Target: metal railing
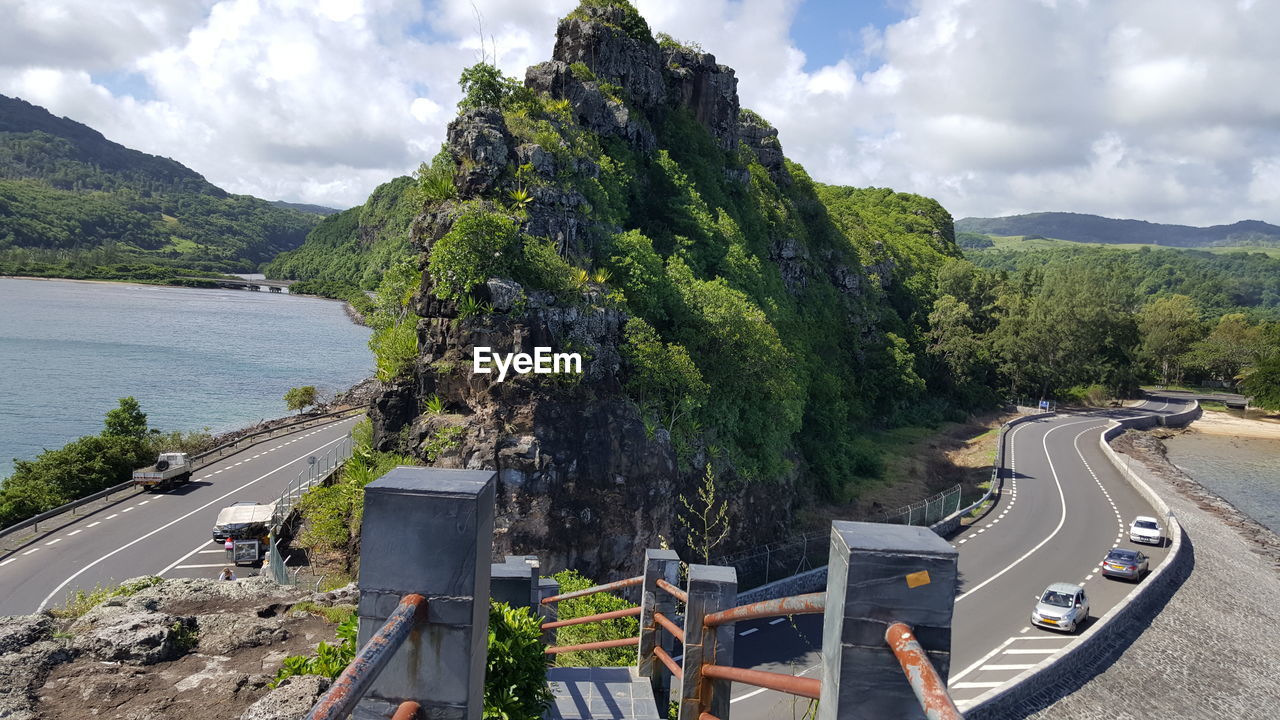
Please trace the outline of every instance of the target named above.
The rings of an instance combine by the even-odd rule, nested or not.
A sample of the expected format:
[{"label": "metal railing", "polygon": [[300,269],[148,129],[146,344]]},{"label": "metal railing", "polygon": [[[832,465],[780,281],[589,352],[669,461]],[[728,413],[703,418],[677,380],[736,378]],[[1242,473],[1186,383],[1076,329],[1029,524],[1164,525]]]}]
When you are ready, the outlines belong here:
[{"label": "metal railing", "polygon": [[958,484],[953,487],[922,500],[892,511],[885,513],[875,520],[877,522],[910,525],[931,525],[959,510],[962,497],[962,486]]},{"label": "metal railing", "polygon": [[885,639],[891,648],[929,720],[963,720],[962,715],[948,693],[945,681],[940,677],[923,649],[913,635],[912,629],[904,623],[894,622],[886,628]]},{"label": "metal railing", "polygon": [[[541,599],[541,605],[551,605],[559,602],[641,585],[644,580],[643,575],[629,578]],[[643,610],[639,605],[623,609],[563,620],[543,622],[541,626],[543,630],[622,618],[639,616]],[[638,645],[640,638],[637,636],[568,646],[549,646],[543,651],[547,656],[567,652],[586,651]]]},{"label": "metal railing", "polygon": [[[234,441],[220,445],[207,451],[191,456],[193,472],[223,458],[226,454],[238,452],[262,440],[276,437],[310,427],[335,421],[339,417],[363,413],[365,408],[348,408],[244,435]],[[52,509],[0,530],[0,538],[27,529],[39,530],[39,523],[75,510],[87,504],[136,487],[130,480]]]},{"label": "metal railing", "polygon": [[[306,716],[306,720],[339,720],[347,718],[412,631],[418,614],[425,616],[428,601],[422,595],[410,594],[402,597],[397,608],[382,626],[358,652],[351,664],[347,666],[320,700]],[[406,701],[397,706],[393,719],[408,720],[417,716],[419,708],[416,702]]]},{"label": "metal railing", "polygon": [[291,517],[302,497],[310,489],[325,482],[353,453],[353,437],[349,434],[320,456],[312,456],[306,469],[299,472],[297,476],[291,479],[284,490],[275,502],[272,521],[273,530],[283,528]]}]

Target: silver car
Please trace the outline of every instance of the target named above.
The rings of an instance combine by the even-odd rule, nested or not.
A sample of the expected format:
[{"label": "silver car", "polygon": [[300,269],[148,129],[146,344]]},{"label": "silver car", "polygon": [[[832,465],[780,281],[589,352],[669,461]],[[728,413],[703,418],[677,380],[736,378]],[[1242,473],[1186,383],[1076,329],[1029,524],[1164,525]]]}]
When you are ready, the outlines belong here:
[{"label": "silver car", "polygon": [[1112,577],[1132,580],[1137,583],[1149,570],[1148,557],[1142,552],[1126,549],[1111,549],[1101,564],[1101,574],[1106,577]]},{"label": "silver car", "polygon": [[1088,618],[1089,602],[1083,587],[1069,583],[1054,583],[1044,590],[1030,616],[1032,625],[1063,631],[1069,633],[1075,632]]}]

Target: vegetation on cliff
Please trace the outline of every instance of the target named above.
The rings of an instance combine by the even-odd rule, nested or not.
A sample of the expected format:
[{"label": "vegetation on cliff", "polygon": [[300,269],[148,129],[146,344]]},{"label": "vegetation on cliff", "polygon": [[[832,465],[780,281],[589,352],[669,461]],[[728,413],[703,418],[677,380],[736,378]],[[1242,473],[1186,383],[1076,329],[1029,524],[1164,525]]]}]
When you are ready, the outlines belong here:
[{"label": "vegetation on cliff", "polygon": [[0,96],[0,274],[87,277],[127,276],[130,268],[160,267],[185,270],[249,272],[279,252],[297,247],[321,216],[247,196],[228,194],[177,162],[125,148],[85,126],[18,99]]}]

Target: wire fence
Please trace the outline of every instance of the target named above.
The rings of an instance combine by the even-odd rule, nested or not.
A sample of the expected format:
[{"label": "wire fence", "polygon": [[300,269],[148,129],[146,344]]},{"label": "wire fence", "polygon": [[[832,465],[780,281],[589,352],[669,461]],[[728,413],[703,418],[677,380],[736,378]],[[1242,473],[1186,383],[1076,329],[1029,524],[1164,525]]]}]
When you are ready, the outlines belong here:
[{"label": "wire fence", "polygon": [[962,486],[958,484],[953,487],[920,501],[886,513],[873,521],[882,523],[912,525],[932,525],[960,509],[962,498]]},{"label": "wire fence", "polygon": [[351,457],[353,449],[353,437],[349,434],[322,455],[310,457],[308,466],[294,478],[290,480],[285,489],[275,503],[272,524],[274,529],[279,529],[288,522],[302,497],[309,489],[322,483],[335,473],[342,463]]}]

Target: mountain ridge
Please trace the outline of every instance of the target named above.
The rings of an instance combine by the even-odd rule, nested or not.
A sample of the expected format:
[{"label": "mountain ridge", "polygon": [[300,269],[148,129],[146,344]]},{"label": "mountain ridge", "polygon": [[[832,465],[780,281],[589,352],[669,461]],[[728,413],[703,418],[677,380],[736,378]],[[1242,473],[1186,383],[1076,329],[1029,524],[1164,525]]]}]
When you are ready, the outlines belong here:
[{"label": "mountain ridge", "polygon": [[0,95],[0,273],[55,276],[108,277],[161,266],[199,271],[248,272],[281,252],[298,247],[323,215],[249,196],[230,193],[208,182],[202,175],[174,160],[135,150],[108,139],[96,129],[21,99]]},{"label": "mountain ridge", "polygon": [[1110,244],[1132,243],[1177,247],[1251,246],[1280,247],[1280,226],[1257,220],[1241,220],[1231,224],[1201,227],[1158,223],[1133,219],[1119,219],[1083,213],[1063,212],[1040,212],[990,218],[966,217],[955,222],[956,231],[999,236],[1034,235],[1076,242],[1090,242]]}]

